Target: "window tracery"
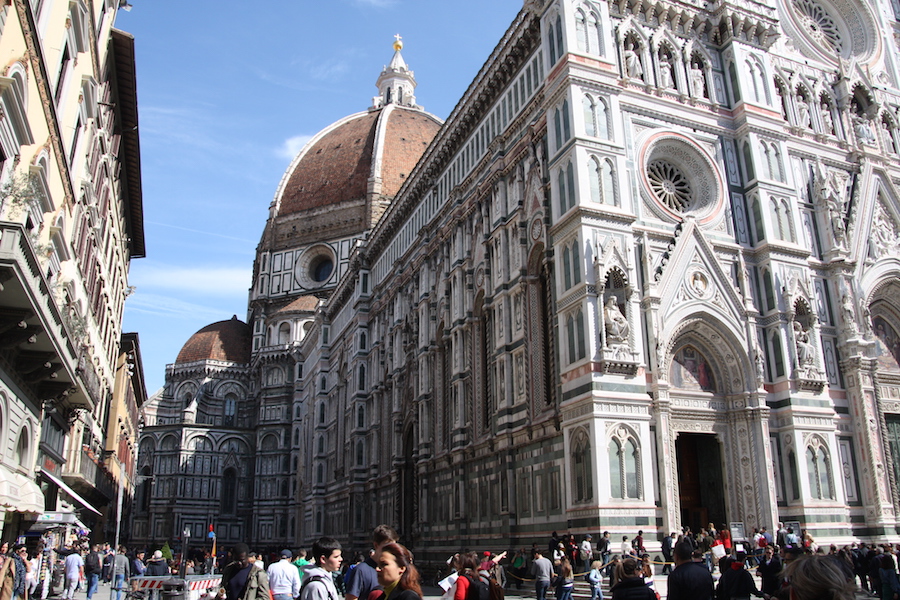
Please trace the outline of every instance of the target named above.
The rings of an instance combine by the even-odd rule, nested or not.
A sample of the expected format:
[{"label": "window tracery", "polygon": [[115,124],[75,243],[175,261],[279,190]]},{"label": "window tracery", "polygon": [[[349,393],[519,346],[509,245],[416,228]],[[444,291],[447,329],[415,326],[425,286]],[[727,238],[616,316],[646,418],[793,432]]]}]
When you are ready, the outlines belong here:
[{"label": "window tracery", "polygon": [[640,499],[642,495],[640,448],[637,438],[630,430],[624,427],[619,427],[614,433],[608,445],[608,451],[610,482],[610,498],[625,500],[632,499]]}]

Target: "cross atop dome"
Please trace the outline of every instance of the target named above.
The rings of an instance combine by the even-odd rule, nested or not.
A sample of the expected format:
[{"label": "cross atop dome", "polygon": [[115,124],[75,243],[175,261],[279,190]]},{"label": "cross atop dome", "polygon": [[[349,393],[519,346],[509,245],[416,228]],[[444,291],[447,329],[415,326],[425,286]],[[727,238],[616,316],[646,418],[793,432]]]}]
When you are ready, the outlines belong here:
[{"label": "cross atop dome", "polygon": [[402,37],[399,33],[394,35],[393,49],[394,53],[390,64],[383,69],[376,83],[380,95],[373,98],[372,109],[378,109],[390,104],[414,108],[422,108],[416,105],[414,93],[416,85],[413,72],[409,69],[400,52],[403,47]]}]

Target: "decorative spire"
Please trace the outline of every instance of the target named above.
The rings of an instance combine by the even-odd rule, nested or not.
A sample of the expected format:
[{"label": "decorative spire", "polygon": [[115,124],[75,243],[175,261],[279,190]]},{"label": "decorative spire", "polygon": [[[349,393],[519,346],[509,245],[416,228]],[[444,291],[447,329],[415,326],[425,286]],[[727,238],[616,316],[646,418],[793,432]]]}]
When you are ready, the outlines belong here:
[{"label": "decorative spire", "polygon": [[372,110],[391,104],[414,108],[422,108],[415,104],[414,90],[417,85],[413,73],[408,67],[401,54],[403,44],[401,34],[395,34],[393,45],[394,53],[390,64],[383,69],[376,83],[380,95],[373,98]]}]

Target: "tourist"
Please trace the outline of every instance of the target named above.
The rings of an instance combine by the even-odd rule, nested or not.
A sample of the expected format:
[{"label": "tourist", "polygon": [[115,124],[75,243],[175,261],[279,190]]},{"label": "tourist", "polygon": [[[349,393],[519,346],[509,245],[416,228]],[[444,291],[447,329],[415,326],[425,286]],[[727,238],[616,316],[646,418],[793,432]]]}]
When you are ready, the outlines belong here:
[{"label": "tourist", "polygon": [[693,549],[690,543],[683,541],[676,544],[673,553],[675,567],[668,578],[668,600],[711,600],[714,596],[714,584],[711,572],[703,565],[692,559]]},{"label": "tourist", "polygon": [[384,590],[382,600],[422,600],[422,593],[419,574],[413,563],[413,558],[409,550],[400,544],[392,542],[383,546],[378,554],[377,567],[378,582]]},{"label": "tourist", "polygon": [[779,591],[778,597],[793,600],[855,600],[856,594],[856,587],[854,582],[848,581],[843,570],[832,558],[826,556],[802,555],[785,566],[784,573],[786,584],[785,589]]},{"label": "tourist", "polygon": [[[243,543],[237,543],[232,551],[233,561],[222,570],[221,587],[225,592],[225,599],[230,600],[271,600],[268,579],[265,571],[259,566],[250,562],[250,554],[248,546]],[[331,600],[336,600],[336,593]]]},{"label": "tourist", "polygon": [[621,572],[621,580],[611,588],[612,600],[656,600],[656,592],[646,585],[642,577],[642,566],[635,558],[629,556],[623,560],[619,568]]}]

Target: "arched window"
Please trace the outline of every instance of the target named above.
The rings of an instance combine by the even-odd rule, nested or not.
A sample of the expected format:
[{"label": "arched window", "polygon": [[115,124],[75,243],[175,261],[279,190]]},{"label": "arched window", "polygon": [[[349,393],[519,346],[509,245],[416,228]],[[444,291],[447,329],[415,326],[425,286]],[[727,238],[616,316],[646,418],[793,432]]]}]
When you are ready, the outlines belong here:
[{"label": "arched window", "polygon": [[365,407],[361,404],[357,409],[357,428],[365,428]]},{"label": "arched window", "polygon": [[225,469],[222,476],[221,511],[224,514],[232,515],[236,513],[237,488],[238,482],[236,469],[230,467]]},{"label": "arched window", "polygon": [[30,446],[29,441],[29,437],[27,428],[23,427],[20,432],[16,448],[16,463],[20,466],[28,468],[29,452]]},{"label": "arched window", "polygon": [[773,331],[771,336],[772,354],[774,365],[775,377],[783,377],[785,374],[785,367],[784,356],[779,333],[777,331]]},{"label": "arched window", "polygon": [[579,246],[577,237],[572,243],[572,257],[573,285],[581,282],[581,270]]},{"label": "arched window", "polygon": [[322,463],[318,463],[316,471],[316,481],[319,485],[324,483],[324,466]]},{"label": "arched window", "polygon": [[561,217],[568,210],[565,175],[563,171],[559,170],[557,178],[557,186],[559,197],[559,211]]},{"label": "arched window", "polygon": [[547,43],[549,51],[549,56],[551,68],[556,62],[557,58],[555,40],[555,28],[552,23],[548,23],[548,39]]},{"label": "arched window", "polygon": [[597,159],[592,157],[589,161],[588,168],[591,174],[590,181],[590,195],[591,201],[598,204],[603,203],[603,199],[601,195],[602,182],[602,168]]},{"label": "arched window", "polygon": [[324,403],[320,403],[318,407],[318,420],[319,424],[324,424],[325,422],[325,407]]},{"label": "arched window", "polygon": [[565,246],[563,252],[563,263],[564,285],[564,289],[568,289],[572,286],[571,273],[571,261],[570,250],[568,246]]},{"label": "arched window", "polygon": [[586,26],[587,34],[587,52],[597,55],[604,55],[602,40],[603,40],[603,31],[600,19],[596,12],[591,10],[587,12],[587,22]]},{"label": "arched window", "polygon": [[576,195],[576,191],[574,173],[574,165],[570,162],[566,166],[567,188],[568,209],[575,206]]},{"label": "arched window", "polygon": [[563,38],[563,33],[561,16],[557,14],[556,23],[556,55],[561,59],[564,53]]},{"label": "arched window", "polygon": [[575,437],[572,449],[573,494],[575,502],[588,502],[593,500],[590,442],[588,437],[583,430],[579,430]]},{"label": "arched window", "polygon": [[283,323],[279,326],[278,333],[278,343],[282,345],[290,344],[291,338],[291,329],[289,323]]},{"label": "arched window", "polygon": [[325,441],[324,436],[319,436],[317,439],[317,454],[321,455],[325,453]]},{"label": "arched window", "polygon": [[597,127],[595,121],[595,102],[589,95],[585,95],[582,100],[583,108],[583,116],[585,123],[585,134],[592,137],[596,136]]},{"label": "arched window", "polygon": [[138,490],[137,494],[136,505],[140,511],[145,513],[149,511],[152,494],[152,470],[148,465],[142,468],[140,475],[140,481],[138,485]]},{"label": "arched window", "polygon": [[614,170],[612,161],[609,159],[604,159],[600,166],[600,182],[601,188],[600,192],[602,203],[614,206],[618,206],[614,180]]},{"label": "arched window", "polygon": [[356,444],[356,466],[363,466],[364,462],[364,456],[365,446],[363,440],[358,440]]},{"label": "arched window", "polygon": [[554,112],[554,127],[556,147],[557,151],[561,148],[563,144],[562,129],[562,119],[559,107]]},{"label": "arched window", "polygon": [[363,392],[366,388],[366,370],[365,365],[360,365],[358,371],[358,390]]},{"label": "arched window", "polygon": [[570,114],[568,101],[567,99],[563,101],[562,110],[563,140],[568,141],[571,137],[571,131]]},{"label": "arched window", "polygon": [[742,144],[742,152],[746,178],[746,182],[748,183],[756,178],[753,162],[752,151],[750,144],[746,142]]},{"label": "arched window", "polygon": [[577,9],[575,13],[575,24],[577,44],[578,50],[582,52],[588,52],[587,29],[587,21],[585,13],[582,9]]},{"label": "arched window", "polygon": [[632,437],[623,438],[617,437],[610,441],[608,449],[611,490],[610,497],[621,499],[635,499],[640,498],[640,453],[636,442]]},{"label": "arched window", "polygon": [[223,425],[228,426],[233,426],[235,423],[237,395],[233,393],[229,393],[225,395],[224,406],[224,410]]},{"label": "arched window", "polygon": [[771,273],[768,269],[763,269],[763,276],[765,296],[765,312],[773,311],[776,307],[776,303],[773,280]]},{"label": "arched window", "polygon": [[811,494],[814,499],[834,499],[833,488],[831,481],[831,471],[829,457],[828,453],[825,447],[817,438],[813,442],[806,451],[808,476]]},{"label": "arched window", "polygon": [[283,497],[287,497],[289,496],[288,489],[288,481],[286,480],[282,480],[280,486],[280,495]]},{"label": "arched window", "polygon": [[366,332],[361,332],[360,335],[360,349],[363,350],[367,349],[367,336]]},{"label": "arched window", "polygon": [[293,441],[292,445],[296,447],[297,446],[299,445],[300,435],[300,433],[299,428],[295,428],[293,432]]},{"label": "arched window", "polygon": [[570,363],[576,361],[576,349],[575,326],[575,322],[573,316],[569,315],[566,320],[566,329],[568,345],[568,355]]}]

